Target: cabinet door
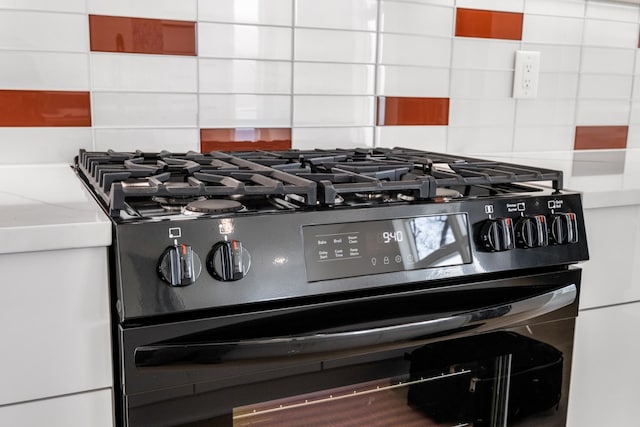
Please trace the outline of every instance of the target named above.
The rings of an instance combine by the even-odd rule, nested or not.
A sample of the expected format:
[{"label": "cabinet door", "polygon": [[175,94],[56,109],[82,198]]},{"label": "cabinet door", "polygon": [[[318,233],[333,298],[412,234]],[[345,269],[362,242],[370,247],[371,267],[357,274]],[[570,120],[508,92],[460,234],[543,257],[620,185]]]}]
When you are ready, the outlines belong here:
[{"label": "cabinet door", "polygon": [[0,255],[0,264],[2,296],[0,300],[0,336],[3,340],[0,355],[0,406],[7,404],[111,387],[112,381],[108,294],[108,280],[106,248],[85,248],[79,249],[35,252]]},{"label": "cabinet door", "polygon": [[42,426],[53,427],[113,427],[112,398],[112,392],[109,388],[95,391],[66,396],[11,405],[0,407],[0,426],[24,427]]},{"label": "cabinet door", "polygon": [[568,426],[576,427],[636,425],[640,415],[640,410],[637,387],[640,382],[640,370],[637,369],[640,352],[640,302],[590,310],[580,311],[577,321],[569,405]]},{"label": "cabinet door", "polygon": [[583,285],[581,289],[580,304],[581,309],[591,308],[636,301],[640,301],[640,265],[637,261],[640,256],[640,206],[635,205],[593,209],[584,210],[590,256],[590,260],[582,264],[583,272]]}]

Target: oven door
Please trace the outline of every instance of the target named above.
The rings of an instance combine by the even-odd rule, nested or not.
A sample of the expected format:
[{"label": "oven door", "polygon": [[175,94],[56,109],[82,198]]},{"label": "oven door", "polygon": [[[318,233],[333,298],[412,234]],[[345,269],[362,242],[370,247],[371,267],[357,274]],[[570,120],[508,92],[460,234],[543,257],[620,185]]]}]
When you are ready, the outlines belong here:
[{"label": "oven door", "polygon": [[346,299],[234,313],[194,320],[119,329],[121,388],[120,423],[132,426],[432,426],[505,426],[510,425],[565,426],[575,317],[577,313],[580,270],[570,269],[533,275]]}]

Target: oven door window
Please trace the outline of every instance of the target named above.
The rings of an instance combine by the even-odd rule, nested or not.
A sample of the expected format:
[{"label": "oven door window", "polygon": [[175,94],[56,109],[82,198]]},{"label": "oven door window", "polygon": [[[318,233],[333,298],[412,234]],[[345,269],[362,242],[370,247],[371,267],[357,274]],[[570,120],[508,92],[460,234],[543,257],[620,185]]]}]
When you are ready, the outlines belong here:
[{"label": "oven door window", "polygon": [[424,346],[405,354],[408,365],[408,374],[390,378],[364,382],[235,408],[233,412],[233,426],[426,426],[503,426],[516,424],[530,416],[539,417],[545,414],[552,419],[559,406],[562,393],[563,369],[563,353],[554,347],[540,341],[513,332],[499,332],[480,336],[448,341]]}]

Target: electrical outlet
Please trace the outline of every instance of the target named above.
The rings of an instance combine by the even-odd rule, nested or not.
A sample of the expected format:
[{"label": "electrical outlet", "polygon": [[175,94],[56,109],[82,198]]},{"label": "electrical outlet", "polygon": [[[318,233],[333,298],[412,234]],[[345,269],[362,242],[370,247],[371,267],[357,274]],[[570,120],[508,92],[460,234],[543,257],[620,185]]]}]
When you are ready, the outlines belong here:
[{"label": "electrical outlet", "polygon": [[515,68],[513,86],[513,98],[534,98],[537,96],[539,81],[540,57],[540,52],[536,51],[516,51]]}]

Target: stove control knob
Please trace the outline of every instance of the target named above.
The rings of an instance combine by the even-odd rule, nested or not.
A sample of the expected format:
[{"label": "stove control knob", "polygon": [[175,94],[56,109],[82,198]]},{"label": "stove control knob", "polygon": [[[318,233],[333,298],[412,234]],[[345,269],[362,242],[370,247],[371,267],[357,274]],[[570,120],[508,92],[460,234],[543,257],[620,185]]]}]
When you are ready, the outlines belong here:
[{"label": "stove control knob", "polygon": [[516,223],[515,234],[516,232],[516,241],[517,245],[524,248],[543,247],[548,246],[548,233],[547,220],[544,215],[534,215],[520,218]]},{"label": "stove control knob", "polygon": [[556,213],[551,216],[551,239],[554,244],[561,244],[578,243],[578,238],[577,221],[575,213]]},{"label": "stove control knob", "polygon": [[208,271],[216,280],[223,281],[236,281],[242,279],[248,273],[250,266],[250,256],[249,252],[240,241],[236,240],[230,241],[220,241],[214,245],[207,258],[206,266]]},{"label": "stove control knob", "polygon": [[515,243],[513,221],[511,218],[499,218],[485,221],[480,232],[480,240],[485,249],[492,251],[501,251],[513,249],[515,248]]},{"label": "stove control knob", "polygon": [[201,261],[198,255],[193,250],[191,246],[183,244],[177,244],[166,249],[162,255],[158,267],[159,272],[162,279],[173,286],[186,286],[195,283],[201,272],[202,268]]}]

